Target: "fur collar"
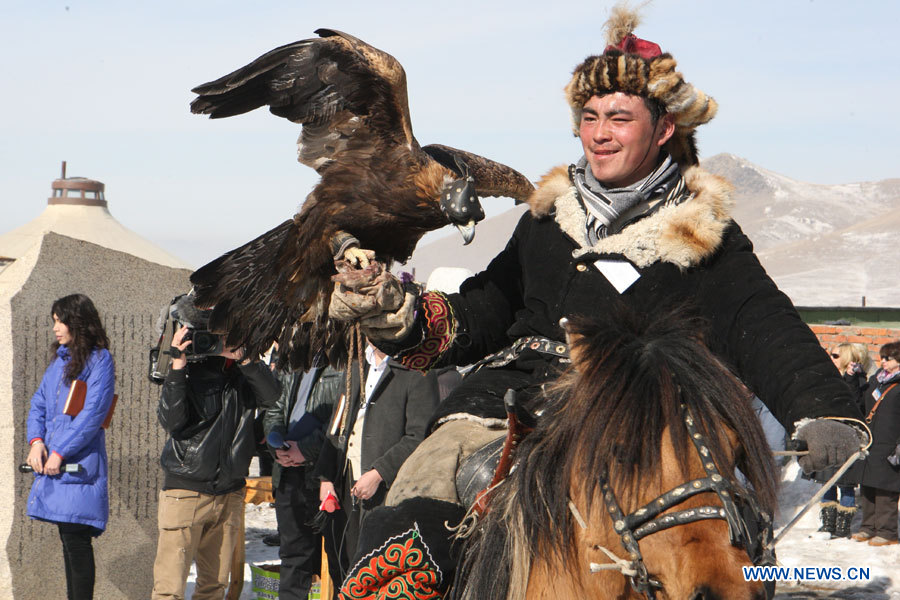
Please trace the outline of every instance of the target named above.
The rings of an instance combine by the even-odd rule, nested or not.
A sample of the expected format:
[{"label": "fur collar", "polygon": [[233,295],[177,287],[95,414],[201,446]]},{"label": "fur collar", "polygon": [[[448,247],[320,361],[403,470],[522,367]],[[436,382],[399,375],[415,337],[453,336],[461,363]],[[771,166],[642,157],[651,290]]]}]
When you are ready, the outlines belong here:
[{"label": "fur collar", "polygon": [[696,265],[716,251],[720,244],[725,230],[731,221],[730,214],[733,186],[723,178],[707,172],[696,166],[684,170],[686,184],[693,197],[678,205],[664,208],[589,247],[586,237],[586,215],[576,196],[575,189],[569,179],[567,166],[560,166],[552,170],[538,182],[538,187],[528,201],[532,215],[538,219],[552,215],[562,231],[580,246],[572,254],[576,259],[590,253],[610,253],[621,254],[639,267],[646,267],[658,261],[668,262],[684,268]]}]

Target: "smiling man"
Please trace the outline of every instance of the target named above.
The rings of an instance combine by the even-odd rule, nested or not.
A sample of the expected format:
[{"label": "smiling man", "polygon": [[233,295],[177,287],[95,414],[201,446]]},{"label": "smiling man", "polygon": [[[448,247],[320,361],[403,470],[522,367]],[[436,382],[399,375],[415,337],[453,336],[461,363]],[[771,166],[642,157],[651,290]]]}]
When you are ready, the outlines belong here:
[{"label": "smiling man", "polygon": [[592,96],[585,104],[582,111],[579,133],[583,146],[586,161],[594,178],[610,187],[625,187],[647,177],[658,165],[661,149],[674,133],[674,119],[667,113],[661,119],[659,113],[661,108],[644,98],[620,92],[614,92],[603,96]]},{"label": "smiling man", "polygon": [[[860,444],[853,428],[822,416],[860,417],[849,392],[818,341],[762,268],[748,239],[730,216],[732,186],[699,167],[694,130],[716,116],[716,102],[682,78],[671,55],[632,34],[637,16],[616,8],[608,28],[608,48],[578,65],[564,91],[584,153],[574,164],[555,168],[542,179],[506,248],[480,273],[463,283],[458,294],[421,293],[416,309],[362,318],[366,336],[405,365],[424,370],[446,364],[478,364],[442,403],[433,417],[429,435],[400,469],[381,513],[373,512],[361,531],[360,559],[341,590],[344,598],[364,598],[385,585],[409,589],[404,598],[432,597],[448,585],[454,567],[444,523],[459,523],[469,500],[454,485],[455,470],[484,443],[505,434],[506,414],[502,398],[512,388],[528,409],[540,409],[542,385],[556,377],[567,362],[566,336],[559,320],[576,315],[608,319],[620,311],[649,316],[679,309],[682,314],[703,318],[705,342],[768,407],[785,428],[808,442],[810,453],[800,461],[805,470],[844,461]],[[384,564],[400,548],[417,548],[428,564]],[[800,427],[801,418],[814,419]]]}]

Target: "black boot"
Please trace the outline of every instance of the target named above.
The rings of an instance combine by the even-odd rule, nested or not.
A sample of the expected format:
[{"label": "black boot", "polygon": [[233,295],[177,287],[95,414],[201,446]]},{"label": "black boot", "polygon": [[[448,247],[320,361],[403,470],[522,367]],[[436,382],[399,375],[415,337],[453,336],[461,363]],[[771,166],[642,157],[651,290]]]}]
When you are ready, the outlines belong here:
[{"label": "black boot", "polygon": [[838,505],[834,523],[834,530],[832,534],[832,538],[849,538],[851,523],[857,511],[857,507],[849,507],[839,506]]},{"label": "black boot", "polygon": [[821,503],[820,518],[822,522],[822,526],[817,530],[821,532],[826,532],[833,535],[835,531],[838,503],[833,501]]}]

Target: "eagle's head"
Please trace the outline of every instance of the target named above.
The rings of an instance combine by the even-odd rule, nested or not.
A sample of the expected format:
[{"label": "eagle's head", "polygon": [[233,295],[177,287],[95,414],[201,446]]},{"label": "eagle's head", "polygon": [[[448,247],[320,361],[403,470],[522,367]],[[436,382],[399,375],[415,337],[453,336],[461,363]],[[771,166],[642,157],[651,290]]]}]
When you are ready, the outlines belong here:
[{"label": "eagle's head", "polygon": [[463,237],[465,245],[469,244],[474,237],[476,223],[484,219],[485,214],[475,190],[475,181],[470,175],[457,179],[447,179],[441,192],[440,205],[441,210],[450,223],[457,227]]}]

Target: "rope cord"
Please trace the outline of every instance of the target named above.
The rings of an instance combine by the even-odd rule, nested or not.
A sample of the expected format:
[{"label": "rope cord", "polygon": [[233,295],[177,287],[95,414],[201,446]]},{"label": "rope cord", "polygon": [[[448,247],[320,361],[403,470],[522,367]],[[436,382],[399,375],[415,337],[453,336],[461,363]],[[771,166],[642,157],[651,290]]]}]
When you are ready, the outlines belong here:
[{"label": "rope cord", "polygon": [[[590,562],[589,567],[592,574],[604,570],[618,570],[623,575],[627,577],[636,577],[638,573],[633,561],[620,558],[607,548],[599,545],[594,545],[594,549],[602,551],[613,562],[604,564]],[[587,529],[587,523],[571,499],[569,499],[568,504],[569,509],[576,521],[582,529]]]},{"label": "rope cord", "polygon": [[627,577],[634,577],[639,574],[635,567],[633,561],[622,559],[606,548],[597,544],[593,548],[603,552],[613,562],[604,564],[594,563],[589,563],[590,572],[594,573],[605,570],[617,570]]},{"label": "rope cord", "polygon": [[[867,437],[867,442],[861,445],[859,450],[851,455],[835,473],[801,509],[794,517],[774,538],[767,548],[774,549],[776,545],[799,521],[824,495],[853,464],[857,460],[865,458],[872,443],[873,439],[870,428],[861,420],[852,418],[836,417],[823,417],[831,420],[846,421],[862,427]],[[799,455],[808,454],[808,452],[789,452],[776,452],[775,455]]]}]

